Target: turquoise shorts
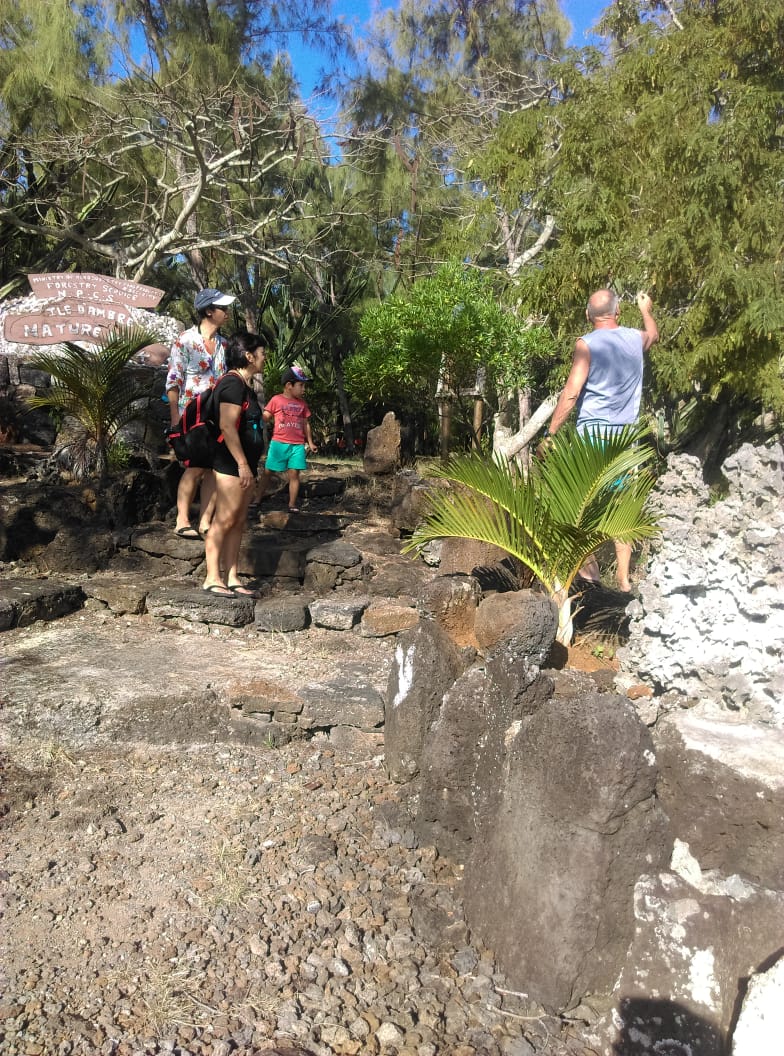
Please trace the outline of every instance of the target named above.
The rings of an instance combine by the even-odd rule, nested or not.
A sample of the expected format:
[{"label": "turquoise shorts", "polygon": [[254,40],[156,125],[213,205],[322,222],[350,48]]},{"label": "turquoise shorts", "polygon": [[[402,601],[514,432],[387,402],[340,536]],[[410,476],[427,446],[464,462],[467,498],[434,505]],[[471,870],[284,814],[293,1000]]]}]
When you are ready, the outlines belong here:
[{"label": "turquoise shorts", "polygon": [[581,423],[578,423],[577,428],[580,433],[584,434],[588,433],[598,439],[608,436],[616,435],[629,426],[612,424],[600,419],[588,419]]},{"label": "turquoise shorts", "polygon": [[285,443],[272,440],[269,445],[265,464],[265,468],[272,472],[283,473],[290,469],[299,471],[306,470],[307,466],[305,445]]},{"label": "turquoise shorts", "polygon": [[[623,425],[615,425],[599,419],[590,419],[576,426],[583,435],[587,435],[599,442],[610,436],[616,435],[629,426]],[[631,478],[628,473],[615,480],[609,489],[615,492],[623,490]]]}]

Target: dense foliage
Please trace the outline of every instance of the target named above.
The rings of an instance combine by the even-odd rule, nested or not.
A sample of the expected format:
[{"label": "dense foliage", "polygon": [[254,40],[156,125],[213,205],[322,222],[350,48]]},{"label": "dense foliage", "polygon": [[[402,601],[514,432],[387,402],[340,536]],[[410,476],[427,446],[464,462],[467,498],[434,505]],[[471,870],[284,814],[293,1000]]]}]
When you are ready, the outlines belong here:
[{"label": "dense foliage", "polygon": [[[580,334],[585,293],[608,282],[631,301],[639,288],[652,292],[663,339],[652,355],[651,400],[656,401],[699,393],[712,402],[731,401],[738,407],[784,409],[782,358],[784,354],[784,214],[779,206],[784,176],[784,12],[779,2],[690,0],[678,5],[678,26],[669,19],[640,21],[638,4],[616,3],[604,23],[615,34],[606,55],[590,50],[562,66],[563,92],[559,105],[540,112],[514,115],[504,122],[488,159],[508,195],[527,185],[537,164],[546,177],[541,206],[558,217],[556,234],[539,267],[521,276],[522,298],[552,314],[566,333]],[[537,137],[553,144],[549,160],[535,150]]]},{"label": "dense foliage", "polygon": [[[356,411],[401,401],[432,413],[438,378],[473,393],[479,364],[487,368],[486,397],[520,388],[519,419],[560,382],[591,290],[611,283],[623,296],[649,289],[662,335],[646,378],[646,400],[675,431],[697,402],[708,409],[690,416],[691,427],[738,432],[763,412],[784,412],[784,300],[782,286],[784,148],[784,10],[777,0],[615,0],[606,7],[601,47],[565,52],[568,26],[556,0],[406,0],[377,13],[359,56],[325,0],[150,1],[0,4],[0,294],[24,292],[27,272],[78,268],[138,279],[166,290],[161,307],[186,319],[194,290],[203,284],[229,288],[240,297],[235,325],[269,328],[280,356],[305,359],[325,394],[324,431],[350,432]],[[323,120],[324,99],[303,100],[284,47],[292,37],[322,44],[345,115]],[[625,309],[623,321],[638,326],[636,312]],[[445,259],[461,263],[439,274]]]}]

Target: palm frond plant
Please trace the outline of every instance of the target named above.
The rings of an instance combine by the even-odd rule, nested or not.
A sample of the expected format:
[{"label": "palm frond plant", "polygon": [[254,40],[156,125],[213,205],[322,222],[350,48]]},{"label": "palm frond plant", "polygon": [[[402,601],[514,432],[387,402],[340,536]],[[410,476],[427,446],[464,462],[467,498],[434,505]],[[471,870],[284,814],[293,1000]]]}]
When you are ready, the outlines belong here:
[{"label": "palm frond plant", "polygon": [[69,450],[69,463],[76,478],[94,475],[103,481],[108,477],[110,452],[124,426],[145,415],[147,389],[129,367],[129,360],[142,349],[158,340],[156,332],[135,326],[110,330],[93,346],[86,348],[67,341],[53,350],[40,353],[33,358],[32,366],[51,375],[51,385],[46,393],[29,397],[26,403],[32,408],[42,408],[76,423],[75,439]]},{"label": "palm frond plant", "polygon": [[559,607],[558,640],[568,645],[573,635],[569,589],[587,557],[608,540],[633,543],[656,534],[659,526],[646,503],[655,479],[647,465],[654,458],[654,449],[640,442],[644,429],[633,425],[607,439],[581,434],[573,427],[565,426],[556,434],[546,455],[535,460],[527,479],[507,462],[490,461],[476,454],[453,458],[445,466],[435,469],[433,475],[452,482],[455,489],[432,491],[428,496],[429,509],[405,550],[417,549],[432,540],[448,537],[466,538],[494,544],[516,557],[536,576]]}]

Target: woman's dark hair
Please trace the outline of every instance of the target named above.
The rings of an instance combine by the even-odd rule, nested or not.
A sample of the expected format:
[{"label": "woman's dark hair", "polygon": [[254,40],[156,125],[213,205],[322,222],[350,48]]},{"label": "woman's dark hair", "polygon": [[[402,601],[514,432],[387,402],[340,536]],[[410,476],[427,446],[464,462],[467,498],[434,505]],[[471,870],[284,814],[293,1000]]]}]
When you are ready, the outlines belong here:
[{"label": "woman's dark hair", "polygon": [[258,335],[245,331],[240,331],[229,338],[226,344],[225,354],[227,370],[236,369],[247,365],[247,355],[263,346],[263,342]]}]

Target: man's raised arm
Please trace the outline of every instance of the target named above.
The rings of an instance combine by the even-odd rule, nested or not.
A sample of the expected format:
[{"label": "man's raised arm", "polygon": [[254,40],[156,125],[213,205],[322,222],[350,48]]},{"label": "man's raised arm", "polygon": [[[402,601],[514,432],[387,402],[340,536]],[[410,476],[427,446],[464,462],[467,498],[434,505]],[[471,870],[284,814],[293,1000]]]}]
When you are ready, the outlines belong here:
[{"label": "man's raised arm", "polygon": [[641,292],[637,294],[636,303],[642,315],[643,321],[643,348],[646,353],[658,340],[659,334],[657,325],[652,315],[652,300],[648,294]]}]

